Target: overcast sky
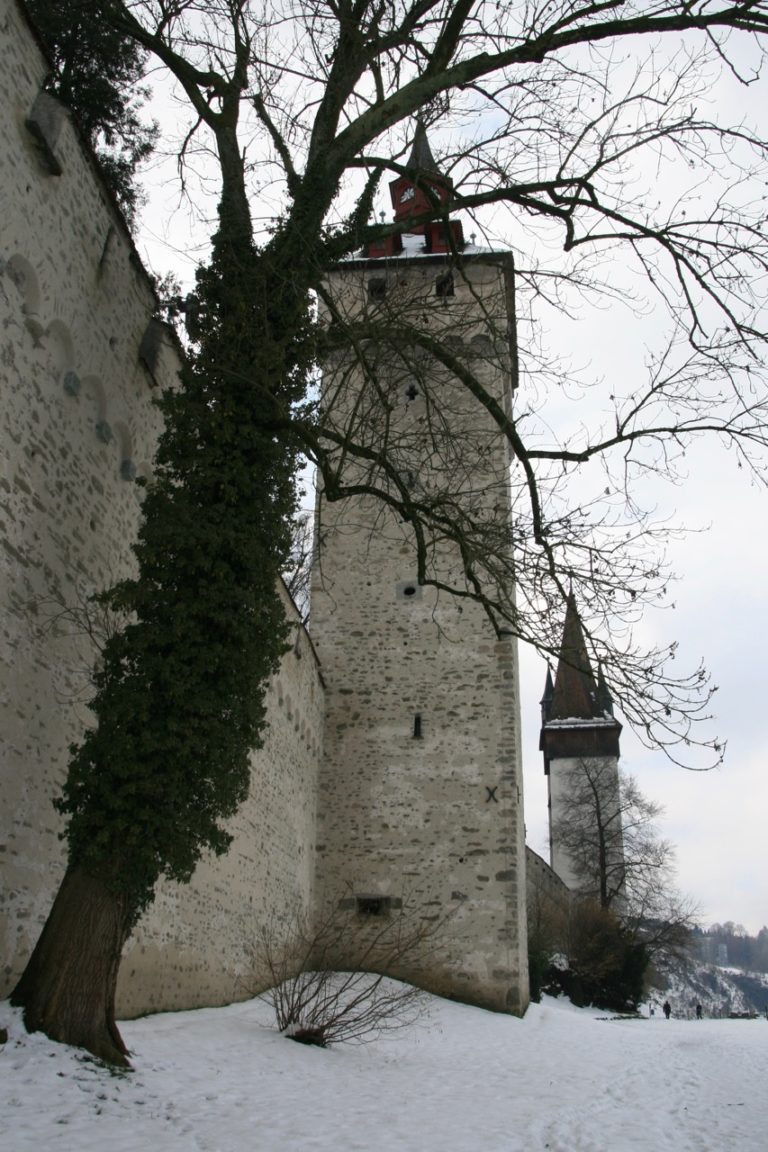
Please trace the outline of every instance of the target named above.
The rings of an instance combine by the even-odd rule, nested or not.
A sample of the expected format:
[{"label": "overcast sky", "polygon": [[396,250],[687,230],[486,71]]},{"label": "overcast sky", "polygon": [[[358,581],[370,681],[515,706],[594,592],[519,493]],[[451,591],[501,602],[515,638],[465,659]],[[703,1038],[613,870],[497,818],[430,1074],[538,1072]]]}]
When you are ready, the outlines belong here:
[{"label": "overcast sky", "polygon": [[[724,765],[709,772],[689,772],[672,763],[662,752],[649,752],[626,726],[621,739],[622,767],[636,777],[643,793],[664,807],[660,833],[676,845],[679,888],[699,904],[702,925],[733,919],[754,933],[768,923],[768,745],[766,677],[768,625],[768,492],[715,437],[709,436],[686,450],[677,484],[646,481],[637,493],[662,522],[687,530],[667,543],[667,557],[672,578],[667,607],[647,611],[635,635],[650,647],[678,641],[677,673],[692,672],[702,662],[717,687],[709,711],[713,719],[701,726],[701,735],[726,742]],[[559,318],[550,324],[552,346],[568,350],[576,367],[586,363],[616,391],[627,394],[640,385],[645,335],[618,305],[601,321]],[[538,744],[545,663],[531,651],[521,650],[521,670],[527,834],[529,845],[549,860],[546,785]],[[579,412],[600,401],[600,387],[578,399],[571,414],[552,413],[554,427],[573,426]],[[653,316],[638,325],[653,329]]]},{"label": "overcast sky", "polygon": [[[768,637],[768,546],[765,527],[768,516],[768,494],[749,483],[728,454],[698,451],[687,483],[670,495],[685,523],[712,526],[673,545],[673,565],[680,577],[674,592],[677,609],[659,612],[646,624],[661,642],[671,637],[680,640],[679,663],[691,668],[702,658],[719,688],[712,701],[713,720],[708,730],[728,742],[723,766],[708,772],[689,772],[669,762],[661,752],[648,752],[626,727],[621,739],[622,767],[637,778],[643,793],[666,808],[659,829],[676,845],[679,887],[699,903],[703,925],[732,919],[754,933],[768,922],[768,699],[766,695],[766,641]],[[521,670],[527,839],[531,847],[548,859],[547,799],[542,757],[538,749],[540,710],[546,665],[537,655],[521,651]]]}]

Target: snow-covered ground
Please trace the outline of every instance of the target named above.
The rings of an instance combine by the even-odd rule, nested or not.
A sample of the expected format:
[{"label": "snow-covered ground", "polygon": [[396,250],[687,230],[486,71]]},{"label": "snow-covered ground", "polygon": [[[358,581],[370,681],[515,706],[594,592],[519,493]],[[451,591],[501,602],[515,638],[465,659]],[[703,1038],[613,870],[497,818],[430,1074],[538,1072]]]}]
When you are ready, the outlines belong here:
[{"label": "snow-covered ground", "polygon": [[717,1152],[764,1152],[768,1145],[768,1021],[750,1020],[615,1020],[553,1000],[532,1006],[523,1021],[429,998],[425,1019],[406,1030],[368,1044],[322,1049],[301,1046],[272,1031],[269,1008],[256,1001],[220,1009],[161,1015],[123,1024],[123,1034],[134,1055],[134,1072],[116,1075],[74,1051],[24,1032],[17,1012],[0,1003],[0,1025],[9,1028],[9,1040],[0,1051],[0,1146],[4,1152],[300,1152]]}]

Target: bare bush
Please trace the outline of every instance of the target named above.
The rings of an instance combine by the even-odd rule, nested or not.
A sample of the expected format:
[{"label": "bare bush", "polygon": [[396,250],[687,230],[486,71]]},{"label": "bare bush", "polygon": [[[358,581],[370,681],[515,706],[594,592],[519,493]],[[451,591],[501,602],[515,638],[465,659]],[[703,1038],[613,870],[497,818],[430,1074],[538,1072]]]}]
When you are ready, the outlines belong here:
[{"label": "bare bush", "polygon": [[426,1011],[427,996],[421,988],[392,979],[387,973],[395,973],[417,956],[421,959],[436,931],[435,922],[418,921],[401,908],[388,915],[365,915],[344,907],[335,907],[317,924],[297,915],[289,924],[271,924],[262,930],[252,951],[252,972],[242,983],[248,992],[261,997],[272,1006],[279,1031],[295,1041],[324,1047],[344,1041],[366,1041],[410,1025]]}]

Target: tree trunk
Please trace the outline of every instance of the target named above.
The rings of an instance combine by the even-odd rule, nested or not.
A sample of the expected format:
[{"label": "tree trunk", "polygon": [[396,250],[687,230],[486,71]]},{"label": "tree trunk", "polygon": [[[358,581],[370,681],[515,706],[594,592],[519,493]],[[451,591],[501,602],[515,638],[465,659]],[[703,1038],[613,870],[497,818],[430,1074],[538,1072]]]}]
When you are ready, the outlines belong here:
[{"label": "tree trunk", "polygon": [[76,867],[68,867],[45,926],[24,972],[11,996],[11,1003],[24,1008],[24,1022],[29,1032],[42,1031],[53,1040],[85,1048],[95,1056],[115,1065],[129,1066],[128,1053],[115,1023],[114,1014],[115,990],[122,949],[134,919],[125,898],[113,891],[101,880]]}]

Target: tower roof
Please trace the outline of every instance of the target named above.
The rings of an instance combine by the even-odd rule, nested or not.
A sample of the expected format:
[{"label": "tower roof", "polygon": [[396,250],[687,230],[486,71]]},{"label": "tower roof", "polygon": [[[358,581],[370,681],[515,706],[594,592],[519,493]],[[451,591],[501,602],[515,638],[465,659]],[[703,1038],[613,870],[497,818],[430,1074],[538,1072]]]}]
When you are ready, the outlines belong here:
[{"label": "tower roof", "polygon": [[422,252],[448,256],[464,248],[462,223],[450,216],[453,187],[451,179],[440,172],[431,150],[423,121],[417,118],[410,154],[405,170],[388,184],[397,230],[369,243],[367,253],[369,260],[397,255],[404,251],[402,235],[423,236]]},{"label": "tower roof", "polygon": [[598,665],[597,688],[597,701],[603,712],[613,715],[613,701],[603,671],[602,665]]},{"label": "tower roof", "polygon": [[581,718],[586,719],[602,716],[597,697],[597,689],[585,643],[583,631],[574,596],[572,592],[568,600],[559,660],[547,719]]},{"label": "tower roof", "polygon": [[540,701],[542,724],[546,723],[554,692],[554,685],[551,667],[547,663],[547,671],[546,675],[544,693]]},{"label": "tower roof", "polygon": [[574,756],[619,755],[618,740],[622,725],[613,717],[613,706],[602,668],[598,668],[598,677],[596,682],[591,666],[575,598],[572,592],[568,600],[557,670],[553,684],[549,668],[542,702],[542,723],[540,747],[545,757],[545,773],[549,772],[549,761],[557,757]]},{"label": "tower roof", "polygon": [[410,155],[408,160],[407,167],[419,173],[425,173],[442,176],[431,151],[424,123],[419,117],[416,122],[416,127]]}]

